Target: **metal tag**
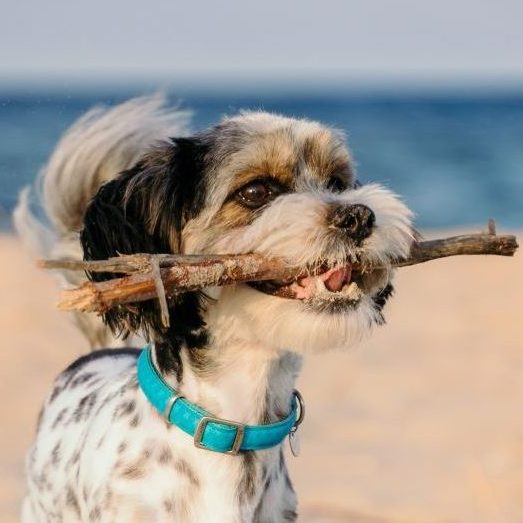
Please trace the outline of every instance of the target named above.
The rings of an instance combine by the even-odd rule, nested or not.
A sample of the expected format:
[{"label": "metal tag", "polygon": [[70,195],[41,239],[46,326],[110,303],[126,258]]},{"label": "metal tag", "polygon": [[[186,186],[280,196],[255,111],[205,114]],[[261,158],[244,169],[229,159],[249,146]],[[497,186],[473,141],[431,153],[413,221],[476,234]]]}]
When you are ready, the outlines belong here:
[{"label": "metal tag", "polygon": [[289,435],[289,441],[290,449],[294,457],[299,457],[301,450],[300,440],[296,430],[292,430]]}]

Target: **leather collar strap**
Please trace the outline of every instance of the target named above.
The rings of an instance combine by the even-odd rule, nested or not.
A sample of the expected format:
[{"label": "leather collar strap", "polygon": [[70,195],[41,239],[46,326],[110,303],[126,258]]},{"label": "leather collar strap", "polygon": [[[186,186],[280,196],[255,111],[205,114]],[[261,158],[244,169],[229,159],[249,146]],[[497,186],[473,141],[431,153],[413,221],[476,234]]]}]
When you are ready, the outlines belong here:
[{"label": "leather collar strap", "polygon": [[[137,362],[137,369],[138,381],[141,389],[151,404],[163,415],[167,422],[175,425],[194,438],[195,446],[205,449],[223,453],[236,454],[240,451],[249,451],[266,449],[277,445],[283,441],[299,423],[302,417],[302,410],[301,399],[297,390],[293,395],[290,414],[284,419],[276,423],[264,425],[245,425],[214,417],[210,414],[181,396],[165,382],[157,370],[152,360],[151,349],[147,347],[142,350]],[[297,423],[298,406],[300,409],[300,418]]]}]

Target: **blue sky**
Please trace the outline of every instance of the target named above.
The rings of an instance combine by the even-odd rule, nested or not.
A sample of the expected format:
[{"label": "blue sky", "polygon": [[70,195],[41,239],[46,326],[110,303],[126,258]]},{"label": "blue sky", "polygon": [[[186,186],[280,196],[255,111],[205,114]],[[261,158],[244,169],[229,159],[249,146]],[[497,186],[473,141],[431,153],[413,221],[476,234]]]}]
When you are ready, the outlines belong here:
[{"label": "blue sky", "polygon": [[523,0],[374,0],[359,1],[327,0],[261,0],[179,1],[173,0],[92,0],[85,2],[70,0],[31,1],[21,0],[1,0],[2,14],[0,18],[0,71],[3,78],[33,77],[48,80],[54,78],[101,79],[136,78],[253,77],[261,79],[309,78],[320,81],[324,78],[350,78],[374,82],[402,80],[424,83],[480,79],[502,82],[523,78]]}]

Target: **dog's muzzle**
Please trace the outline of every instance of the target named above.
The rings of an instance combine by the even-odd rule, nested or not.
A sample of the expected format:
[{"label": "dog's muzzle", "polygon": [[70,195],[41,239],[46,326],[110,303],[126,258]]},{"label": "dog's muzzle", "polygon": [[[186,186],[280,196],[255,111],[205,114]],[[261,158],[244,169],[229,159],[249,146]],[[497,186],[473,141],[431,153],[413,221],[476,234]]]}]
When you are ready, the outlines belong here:
[{"label": "dog's muzzle", "polygon": [[[250,286],[257,290],[271,295],[305,301],[318,300],[334,300],[351,304],[356,304],[368,288],[364,280],[368,278],[361,269],[361,265],[347,261],[345,264],[338,264],[334,266],[325,264],[314,270],[310,270],[308,275],[293,281],[276,281],[250,282]],[[361,246],[365,239],[371,236],[375,226],[376,218],[374,212],[367,206],[360,204],[343,205],[333,204],[327,214],[326,219],[329,228],[335,229],[339,241],[347,241],[357,248]]]}]

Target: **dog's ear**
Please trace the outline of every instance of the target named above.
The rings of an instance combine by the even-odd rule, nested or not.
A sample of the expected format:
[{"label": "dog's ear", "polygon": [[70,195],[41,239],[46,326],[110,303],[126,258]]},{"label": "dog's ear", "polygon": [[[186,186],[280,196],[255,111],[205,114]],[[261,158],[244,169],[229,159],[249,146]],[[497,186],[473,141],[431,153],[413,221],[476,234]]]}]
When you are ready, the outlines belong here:
[{"label": "dog's ear", "polygon": [[147,153],[136,165],[102,186],[87,208],[84,218],[84,226],[81,236],[85,259],[102,259],[119,254],[131,254],[141,252],[157,253],[177,252],[179,248],[181,231],[187,220],[195,216],[201,208],[205,197],[204,184],[206,147],[197,139],[179,138],[156,148]]},{"label": "dog's ear", "polygon": [[[179,252],[182,230],[186,222],[197,215],[203,205],[205,194],[205,163],[206,147],[196,138],[180,138],[161,145],[150,151],[133,167],[102,186],[88,206],[85,215],[81,239],[85,260],[99,260],[122,254],[147,253],[168,253]],[[132,332],[141,331],[146,337],[161,338],[168,334],[161,325],[157,299],[128,306],[121,306],[104,313],[104,320],[116,335],[126,336]],[[170,303],[171,329],[177,324],[180,316],[187,316],[187,312],[176,314],[175,308],[190,301],[192,308],[200,309],[199,300],[192,296],[184,295],[175,302]],[[102,281],[116,276],[108,273],[89,273],[89,278],[95,281]],[[202,325],[201,315],[197,315],[201,320],[195,319],[183,328],[197,331]]]}]

